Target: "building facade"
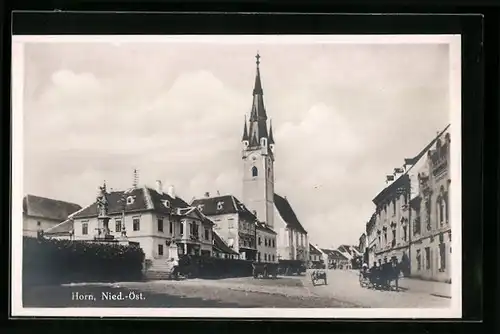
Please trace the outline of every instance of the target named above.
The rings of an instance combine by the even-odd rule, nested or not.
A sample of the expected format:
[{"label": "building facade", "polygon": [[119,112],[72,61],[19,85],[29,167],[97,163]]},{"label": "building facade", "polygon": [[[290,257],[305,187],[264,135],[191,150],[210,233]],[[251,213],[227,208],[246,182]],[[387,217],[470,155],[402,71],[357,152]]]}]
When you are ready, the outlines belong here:
[{"label": "building facade", "polygon": [[200,212],[197,208],[189,206],[186,202],[176,195],[173,186],[169,187],[168,192],[163,192],[160,182],[158,180],[156,189],[145,187],[134,187],[126,191],[114,191],[105,193],[108,207],[107,213],[109,220],[104,232],[98,216],[98,206],[95,202],[73,215],[69,221],[62,223],[72,227],[74,240],[99,240],[104,233],[109,240],[123,240],[136,243],[141,247],[145,254],[146,259],[174,258],[184,254],[211,256],[213,241],[213,222]]},{"label": "building facade", "polygon": [[209,193],[206,193],[204,198],[194,199],[191,204],[211,220],[215,224],[214,229],[226,244],[233,250],[239,254],[241,259],[256,260],[258,248],[256,240],[256,223],[257,219],[255,215],[247,209],[245,205],[234,196],[230,195],[211,197]]},{"label": "building facade", "polygon": [[67,219],[72,214],[81,209],[81,206],[77,204],[53,199],[31,195],[26,195],[23,199],[23,235],[30,237],[37,237],[38,233],[54,227]]},{"label": "building facade", "polygon": [[412,200],[412,212],[414,212],[412,235],[411,260],[412,264],[411,275],[423,278],[447,282],[451,281],[451,233],[449,199],[451,181],[449,172],[450,158],[450,134],[446,133],[437,139],[434,147],[427,152],[423,166],[418,171],[418,193]]},{"label": "building facade", "polygon": [[451,181],[449,173],[450,137],[447,127],[437,135],[418,155],[410,159],[405,159],[405,172],[401,175],[394,175],[396,179],[380,192],[373,201],[376,206],[376,210],[366,225],[366,233],[369,265],[396,257],[401,264],[404,274],[425,279],[447,282],[451,281],[451,227],[449,219],[449,207],[448,202]]},{"label": "building facade", "polygon": [[373,200],[376,207],[375,215],[372,222],[373,226],[370,230],[369,234],[372,239],[370,243],[372,247],[369,250],[373,253],[369,257],[372,262],[382,263],[396,259],[400,262],[408,261],[409,243],[409,200],[410,180],[408,174],[403,174],[381,191]]},{"label": "building facade", "polygon": [[322,264],[323,264],[323,254],[319,247],[312,244],[309,244],[309,256],[310,266],[312,267],[316,267]]},{"label": "building facade", "polygon": [[257,261],[260,262],[270,263],[274,263],[278,262],[276,232],[268,227],[265,223],[256,222],[256,228],[257,250]]}]

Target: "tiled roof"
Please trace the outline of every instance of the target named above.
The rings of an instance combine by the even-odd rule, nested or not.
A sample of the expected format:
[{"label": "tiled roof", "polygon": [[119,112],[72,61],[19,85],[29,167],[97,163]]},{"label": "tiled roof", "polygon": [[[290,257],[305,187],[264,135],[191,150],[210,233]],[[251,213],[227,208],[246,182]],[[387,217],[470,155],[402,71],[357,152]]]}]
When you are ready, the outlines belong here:
[{"label": "tiled roof", "polygon": [[[156,190],[146,187],[136,188],[125,191],[115,191],[107,193],[108,207],[108,214],[118,214],[122,212],[123,207],[122,202],[122,198],[127,198],[130,196],[134,199],[132,203],[126,205],[125,212],[136,212],[153,210],[159,213],[167,214],[171,213],[172,208],[185,208],[189,206],[185,201],[178,197],[174,198],[170,197],[167,193],[160,194],[156,192]],[[75,215],[74,218],[81,218],[97,216],[97,203],[95,202]],[[170,208],[167,208],[164,204],[165,199],[170,202]]]},{"label": "tiled roof", "polygon": [[329,259],[336,260],[348,260],[348,258],[339,251],[338,250],[326,249],[321,249],[323,252],[327,254]]},{"label": "tiled roof", "polygon": [[309,244],[309,248],[310,254],[322,254],[322,253],[319,248],[318,248],[312,244]]},{"label": "tiled roof", "polygon": [[65,220],[65,221],[59,224],[44,231],[45,234],[49,235],[53,235],[68,234],[74,230],[74,224],[72,220]]},{"label": "tiled roof", "polygon": [[[238,200],[235,196],[231,195],[225,195],[223,196],[211,197],[196,199],[192,200],[191,206],[196,207],[206,216],[211,216],[215,215],[236,213],[248,215],[253,221],[257,219],[254,214],[250,212],[242,202]],[[218,203],[220,205],[218,208]]]},{"label": "tiled roof", "polygon": [[213,231],[214,248],[223,253],[228,254],[239,255],[239,254],[228,246],[217,233],[218,232]]},{"label": "tiled roof", "polygon": [[288,227],[299,231],[303,233],[307,234],[307,232],[303,227],[299,221],[296,215],[287,199],[282,197],[277,194],[274,194],[274,199],[275,205],[282,219],[284,220]]},{"label": "tiled roof", "polygon": [[77,204],[53,199],[31,195],[28,195],[23,198],[23,213],[29,216],[44,218],[54,220],[61,221],[61,222],[67,219],[69,215],[81,209],[81,206]]},{"label": "tiled roof", "polygon": [[256,221],[256,227],[261,230],[265,231],[269,233],[274,234],[276,235],[277,233],[266,225],[265,223],[259,222]]}]

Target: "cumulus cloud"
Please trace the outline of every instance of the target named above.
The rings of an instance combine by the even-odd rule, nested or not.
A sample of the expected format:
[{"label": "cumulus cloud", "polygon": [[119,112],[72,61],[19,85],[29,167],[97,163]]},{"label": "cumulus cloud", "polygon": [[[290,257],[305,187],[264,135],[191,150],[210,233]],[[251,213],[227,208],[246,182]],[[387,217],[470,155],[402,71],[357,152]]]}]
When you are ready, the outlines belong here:
[{"label": "cumulus cloud", "polygon": [[242,187],[241,138],[244,117],[250,111],[255,70],[253,53],[258,48],[263,56],[261,67],[267,113],[272,118],[276,144],[275,188],[277,193],[288,197],[302,223],[309,232],[311,241],[325,247],[346,243],[356,243],[373,209],[371,199],[382,189],[385,174],[426,144],[435,133],[447,123],[447,50],[441,46],[347,45],[312,46],[298,45],[204,45],[94,44],[74,44],[54,43],[31,45],[26,48],[25,142],[25,192],[88,204],[95,200],[96,187],[105,179],[109,187],[123,189],[131,186],[134,167],[139,170],[140,183],[152,185],[158,179],[175,186],[178,194],[188,201],[209,192],[241,196]]}]

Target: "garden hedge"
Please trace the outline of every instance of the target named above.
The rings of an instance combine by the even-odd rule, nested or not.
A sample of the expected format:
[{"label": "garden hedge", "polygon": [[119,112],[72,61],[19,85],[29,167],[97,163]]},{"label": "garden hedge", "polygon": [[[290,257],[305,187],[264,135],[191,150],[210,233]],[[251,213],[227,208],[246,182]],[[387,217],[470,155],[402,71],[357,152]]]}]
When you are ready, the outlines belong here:
[{"label": "garden hedge", "polygon": [[228,259],[212,257],[184,255],[179,260],[179,272],[190,277],[205,278],[243,277],[252,276],[252,261],[237,259]]},{"label": "garden hedge", "polygon": [[141,248],[133,246],[127,246],[116,244],[50,239],[23,237],[23,284],[33,285],[46,284],[56,284],[82,282],[101,282],[135,280],[142,280],[142,268],[144,260],[144,254]]}]

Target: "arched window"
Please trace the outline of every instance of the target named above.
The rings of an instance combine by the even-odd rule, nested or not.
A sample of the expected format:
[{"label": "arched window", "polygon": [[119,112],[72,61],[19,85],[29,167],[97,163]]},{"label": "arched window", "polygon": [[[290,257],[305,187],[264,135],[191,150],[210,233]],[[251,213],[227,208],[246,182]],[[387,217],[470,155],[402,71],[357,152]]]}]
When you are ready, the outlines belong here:
[{"label": "arched window", "polygon": [[253,166],[255,167],[252,167],[252,176],[254,177],[258,176],[258,172],[257,167]]},{"label": "arched window", "polygon": [[445,220],[447,224],[449,220],[449,215],[448,198],[448,193],[445,193],[444,196],[444,200],[445,210],[444,208],[445,214]]}]

